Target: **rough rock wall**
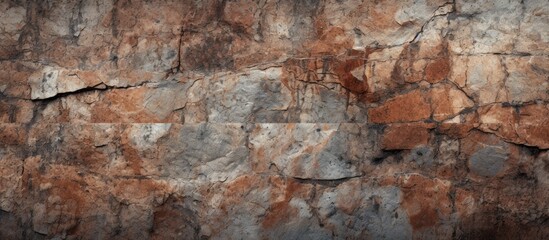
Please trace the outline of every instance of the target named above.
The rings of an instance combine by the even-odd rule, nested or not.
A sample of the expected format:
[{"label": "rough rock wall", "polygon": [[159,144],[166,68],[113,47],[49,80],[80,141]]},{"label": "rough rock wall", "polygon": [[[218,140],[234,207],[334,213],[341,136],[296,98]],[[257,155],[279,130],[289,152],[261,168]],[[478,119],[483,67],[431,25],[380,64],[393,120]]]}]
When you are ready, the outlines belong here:
[{"label": "rough rock wall", "polygon": [[361,1],[341,0],[236,0],[132,1],[126,0],[34,1],[0,0],[0,239],[494,239],[549,239],[549,3],[545,0],[472,1],[412,0]]}]

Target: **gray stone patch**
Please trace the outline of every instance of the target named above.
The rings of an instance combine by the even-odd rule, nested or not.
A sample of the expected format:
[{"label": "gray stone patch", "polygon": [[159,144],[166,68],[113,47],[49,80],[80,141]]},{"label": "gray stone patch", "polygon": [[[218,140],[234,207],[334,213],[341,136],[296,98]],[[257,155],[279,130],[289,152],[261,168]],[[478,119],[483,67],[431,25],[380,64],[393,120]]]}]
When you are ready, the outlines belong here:
[{"label": "gray stone patch", "polygon": [[483,176],[490,177],[497,175],[504,167],[508,156],[508,150],[501,147],[494,146],[490,146],[480,150],[476,152],[470,157],[469,162],[469,167],[473,173]]},{"label": "gray stone patch", "polygon": [[390,186],[392,187],[386,187],[374,190],[368,199],[370,203],[363,213],[363,216],[358,216],[366,220],[366,227],[373,239],[411,239],[412,235],[412,228],[410,224],[405,210],[400,207],[401,194],[400,189]]},{"label": "gray stone patch", "polygon": [[260,84],[260,91],[256,93],[254,104],[252,110],[253,114],[252,118],[253,122],[267,123],[270,122],[292,122],[289,119],[290,115],[288,111],[291,99],[290,93],[288,91],[283,85],[281,81],[262,81]]},{"label": "gray stone patch", "polygon": [[54,69],[50,67],[46,67],[43,71],[34,74],[29,78],[29,82],[31,89],[31,99],[43,99],[55,96],[58,93],[57,88],[57,79],[59,75],[59,71]]},{"label": "gray stone patch", "polygon": [[[367,139],[368,131],[363,125],[350,123],[340,124],[317,124],[301,123],[299,124],[257,124],[250,137],[250,144],[252,151],[252,163],[257,166],[259,171],[279,171],[285,175],[305,179],[311,179],[334,180],[362,175],[360,168],[362,160],[373,154],[371,144]],[[271,164],[277,168],[270,168]]]},{"label": "gray stone patch", "polygon": [[[316,122],[328,123],[349,122],[352,117],[346,112],[348,104],[346,96],[338,93],[333,90],[329,90],[322,87],[308,87],[304,93],[305,97],[299,107],[300,117],[301,122],[307,122],[311,123]],[[358,116],[356,120],[361,121],[366,118],[363,116]]]},{"label": "gray stone patch", "polygon": [[263,234],[263,239],[308,239],[327,240],[332,239],[331,234],[328,229],[322,228],[318,225],[318,221],[314,218],[296,218],[289,222],[278,226],[270,230]]},{"label": "gray stone patch", "polygon": [[160,138],[167,134],[172,124],[160,123],[155,124],[132,124],[130,127],[130,132],[129,136],[132,141],[132,143],[140,149],[144,149],[149,148],[154,146]]},{"label": "gray stone patch", "polygon": [[[335,239],[411,239],[412,235],[412,229],[405,209],[400,206],[401,192],[399,188],[393,186],[385,187],[368,187],[348,186],[344,184],[335,189],[324,192],[319,198],[317,207],[320,219],[325,224],[334,228]],[[343,200],[346,203],[358,203],[360,207],[351,214],[346,213],[335,205]],[[353,219],[360,219],[360,221],[353,221]]]},{"label": "gray stone patch", "polygon": [[295,89],[286,87],[281,79],[282,69],[278,67],[274,67],[264,70],[251,70],[241,74],[230,74],[216,78],[208,79],[209,88],[206,100],[209,122],[223,122],[232,123],[243,122],[266,123],[333,123],[356,122],[365,122],[367,118],[365,107],[354,98],[335,90],[313,84],[301,84]]},{"label": "gray stone patch", "polygon": [[249,152],[246,146],[246,134],[244,129],[242,129],[240,124],[192,124],[178,125],[173,134],[166,138],[165,143],[161,145],[161,154],[159,158],[166,162],[162,168],[169,176],[176,176],[180,179],[197,179],[201,176],[210,181],[224,181],[233,179],[248,171],[250,167],[247,161]]},{"label": "gray stone patch", "polygon": [[211,122],[228,122],[239,123],[252,121],[267,122],[285,121],[284,112],[288,107],[291,100],[290,93],[283,87],[279,84],[280,68],[272,68],[264,71],[256,70],[250,71],[243,74],[225,76],[220,79],[213,80],[209,83],[210,89],[207,100],[209,120]]},{"label": "gray stone patch", "polygon": [[434,153],[432,149],[428,147],[424,146],[418,146],[413,149],[410,150],[410,154],[407,156],[407,160],[416,162],[419,165],[429,165],[433,164],[434,160]]},{"label": "gray stone patch", "polygon": [[145,99],[143,103],[143,107],[151,113],[161,119],[164,119],[170,115],[175,109],[179,109],[184,107],[187,102],[187,92],[193,82],[188,82],[183,84],[177,83],[167,82],[169,83],[163,83],[153,88],[149,89],[146,94]]}]

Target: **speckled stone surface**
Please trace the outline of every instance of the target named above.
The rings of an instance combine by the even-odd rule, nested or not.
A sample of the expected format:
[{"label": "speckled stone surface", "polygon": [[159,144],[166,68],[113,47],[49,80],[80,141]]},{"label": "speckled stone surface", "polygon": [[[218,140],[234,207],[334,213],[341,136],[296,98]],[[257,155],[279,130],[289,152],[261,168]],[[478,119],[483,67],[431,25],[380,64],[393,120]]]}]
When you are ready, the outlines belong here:
[{"label": "speckled stone surface", "polygon": [[38,1],[0,0],[0,239],[549,239],[549,3],[545,0],[474,1],[408,0],[361,1],[353,0],[106,0],[66,0]]}]

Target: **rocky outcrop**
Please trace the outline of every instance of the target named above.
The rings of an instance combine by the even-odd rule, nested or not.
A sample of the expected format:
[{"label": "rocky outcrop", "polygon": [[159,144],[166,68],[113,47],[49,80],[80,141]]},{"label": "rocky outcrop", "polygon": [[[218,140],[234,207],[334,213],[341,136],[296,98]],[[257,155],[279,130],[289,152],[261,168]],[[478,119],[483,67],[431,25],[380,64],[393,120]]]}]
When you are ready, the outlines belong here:
[{"label": "rocky outcrop", "polygon": [[543,0],[506,1],[374,1],[334,0],[272,1],[268,0],[142,1],[115,0],[49,1],[0,1],[0,239],[492,239],[549,239],[549,224],[549,35],[549,5]]}]

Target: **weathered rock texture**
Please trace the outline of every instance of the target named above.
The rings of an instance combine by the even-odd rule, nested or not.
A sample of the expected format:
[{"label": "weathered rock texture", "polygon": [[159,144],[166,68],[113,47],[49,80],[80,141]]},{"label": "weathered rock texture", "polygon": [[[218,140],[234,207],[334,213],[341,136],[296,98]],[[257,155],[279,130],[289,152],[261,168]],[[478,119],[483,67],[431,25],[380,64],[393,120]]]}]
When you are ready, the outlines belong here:
[{"label": "weathered rock texture", "polygon": [[176,0],[172,1],[86,0],[47,1],[0,0],[0,239],[549,239],[549,3],[545,0],[472,1],[412,0],[357,1],[353,0]]}]

